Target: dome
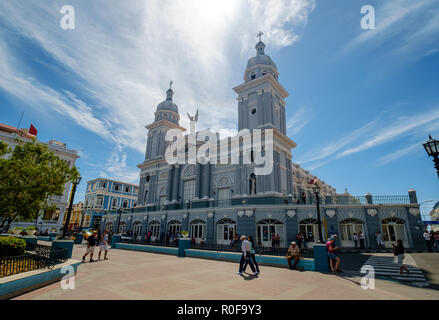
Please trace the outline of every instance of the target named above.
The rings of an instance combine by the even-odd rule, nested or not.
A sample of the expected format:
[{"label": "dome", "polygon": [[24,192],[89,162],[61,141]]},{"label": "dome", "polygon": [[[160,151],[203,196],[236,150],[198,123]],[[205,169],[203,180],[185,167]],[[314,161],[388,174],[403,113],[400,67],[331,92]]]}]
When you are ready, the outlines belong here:
[{"label": "dome", "polygon": [[172,111],[176,113],[178,113],[178,108],[176,104],[169,100],[166,100],[162,102],[157,106],[157,111]]},{"label": "dome", "polygon": [[174,112],[178,114],[178,108],[176,104],[172,101],[174,92],[173,91],[171,88],[169,88],[166,93],[167,93],[167,97],[165,101],[161,102],[157,107],[157,112],[160,111],[170,111]]},{"label": "dome", "polygon": [[264,51],[265,47],[265,44],[261,41],[259,41],[255,46],[257,54],[256,56],[251,58],[248,60],[247,69],[259,64],[264,65],[268,65],[274,67],[277,71],[277,67],[276,65],[271,58],[267,55],[266,56]]},{"label": "dome", "polygon": [[257,54],[256,56],[251,58],[248,60],[247,69],[259,64],[263,65],[267,65],[272,66],[277,70],[277,66],[276,65],[270,57],[270,56],[263,54]]}]

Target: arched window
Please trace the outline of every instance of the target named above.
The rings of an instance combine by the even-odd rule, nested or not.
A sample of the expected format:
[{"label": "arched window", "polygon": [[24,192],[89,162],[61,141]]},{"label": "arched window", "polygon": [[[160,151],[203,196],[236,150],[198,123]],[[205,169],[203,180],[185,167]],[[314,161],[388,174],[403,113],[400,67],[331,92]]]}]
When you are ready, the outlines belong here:
[{"label": "arched window", "polygon": [[173,220],[168,223],[168,231],[170,234],[174,234],[175,236],[179,233],[181,232],[181,224],[180,222],[176,220]]},{"label": "arched window", "polygon": [[[261,245],[265,247],[270,247],[280,246],[284,247],[285,245],[284,225],[281,221],[274,219],[265,219],[260,221],[256,223],[257,229],[257,241],[258,245]],[[279,236],[279,239],[275,238]]]},{"label": "arched window", "polygon": [[206,237],[206,224],[203,220],[199,219],[198,219],[191,221],[190,236],[192,238],[194,238],[196,243],[200,243],[201,241],[201,239],[205,239]]},{"label": "arched window", "polygon": [[105,230],[109,232],[112,232],[113,228],[113,224],[112,222],[108,222],[105,227]]},{"label": "arched window", "polygon": [[124,200],[123,203],[123,208],[127,208],[128,206],[128,200]]},{"label": "arched window", "polygon": [[141,237],[142,229],[142,223],[138,221],[136,221],[133,225],[133,235],[134,239],[137,239]]},{"label": "arched window", "polygon": [[184,186],[183,190],[184,192],[183,197],[184,201],[190,201],[194,198],[195,194],[195,179],[184,180]]},{"label": "arched window", "polygon": [[407,245],[407,238],[404,224],[404,220],[396,217],[391,217],[382,220],[382,224],[383,240],[387,248],[388,247],[392,247],[392,243],[398,240],[402,240],[405,246]]},{"label": "arched window", "polygon": [[122,221],[120,224],[119,229],[119,231],[121,234],[125,234],[126,232],[126,226],[127,228],[126,222]]},{"label": "arched window", "polygon": [[267,74],[268,73],[267,70],[263,70],[262,73],[263,76]]},{"label": "arched window", "polygon": [[154,241],[155,241],[156,238],[159,238],[160,234],[160,223],[157,221],[153,221],[149,223],[149,232],[151,232],[151,240]]},{"label": "arched window", "polygon": [[217,243],[220,244],[229,245],[231,244],[236,233],[236,221],[233,220],[228,218],[224,218],[224,219],[218,221],[217,224]]},{"label": "arched window", "polygon": [[363,223],[361,220],[352,218],[348,218],[341,221],[340,220],[339,227],[339,231],[341,243],[342,246],[349,247],[353,247],[354,245],[353,237],[354,233],[355,233],[358,237],[361,232],[363,232]]},{"label": "arched window", "polygon": [[117,199],[115,198],[113,198],[112,203],[112,207],[115,208],[117,207]]},{"label": "arched window", "polygon": [[254,80],[256,77],[256,72],[251,72],[250,76],[250,80]]},{"label": "arched window", "polygon": [[305,219],[299,222],[299,232],[305,237],[305,241],[308,242],[317,242],[318,240],[318,227],[317,220],[312,218],[308,218],[310,219]]}]

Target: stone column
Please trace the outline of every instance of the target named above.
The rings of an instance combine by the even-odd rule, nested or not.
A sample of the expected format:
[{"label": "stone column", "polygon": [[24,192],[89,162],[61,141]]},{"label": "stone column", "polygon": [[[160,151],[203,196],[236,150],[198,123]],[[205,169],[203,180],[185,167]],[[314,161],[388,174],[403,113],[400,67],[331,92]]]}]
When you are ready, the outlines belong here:
[{"label": "stone column", "polygon": [[173,180],[172,193],[172,201],[177,201],[178,193],[179,176],[178,172],[179,173],[180,166],[179,165],[175,165],[174,170]]},{"label": "stone column", "polygon": [[196,165],[196,172],[195,189],[195,199],[199,199],[200,197],[201,178],[201,166],[198,162]]},{"label": "stone column", "polygon": [[175,172],[174,166],[170,166],[170,168],[168,172],[167,186],[166,191],[166,198],[169,203],[172,199],[172,188],[173,178],[174,170]]}]

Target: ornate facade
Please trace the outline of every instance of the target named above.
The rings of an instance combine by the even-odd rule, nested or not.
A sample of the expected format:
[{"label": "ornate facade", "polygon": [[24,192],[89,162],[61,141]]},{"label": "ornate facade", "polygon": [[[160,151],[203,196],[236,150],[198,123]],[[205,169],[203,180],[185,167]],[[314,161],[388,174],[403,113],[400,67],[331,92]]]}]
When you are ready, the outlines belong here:
[{"label": "ornate facade", "polygon": [[[277,66],[265,52],[265,44],[260,40],[256,45],[256,55],[249,59],[244,75],[244,82],[233,89],[238,96],[238,130],[247,129],[251,132],[255,129],[273,129],[273,171],[266,175],[255,175],[255,164],[222,164],[218,163],[171,165],[165,160],[165,152],[170,143],[165,140],[166,132],[171,129],[186,130],[179,125],[180,117],[177,106],[173,100],[174,92],[171,86],[166,93],[166,99],[157,106],[153,123],[147,125],[148,137],[144,161],[138,165],[140,172],[139,190],[137,207],[122,216],[122,223],[132,230],[135,238],[143,238],[146,232],[151,231],[153,238],[163,238],[166,233],[187,230],[196,241],[229,244],[235,234],[253,235],[260,244],[267,246],[271,245],[271,234],[280,235],[280,246],[287,246],[299,233],[305,233],[311,242],[317,241],[317,213],[311,181],[318,178],[292,162],[292,151],[297,144],[286,135],[286,104],[287,90],[279,83]],[[347,193],[337,196],[335,188],[319,180],[321,208],[324,235],[339,233],[342,246],[353,246],[352,233],[361,231],[365,233],[367,246],[375,246],[374,233],[379,230],[383,233],[388,245],[398,237],[402,238],[408,247],[416,247],[420,242],[416,221],[420,220],[416,194],[412,192],[405,196],[382,199],[368,195],[361,197],[354,197]],[[116,215],[104,216],[103,228],[111,228],[119,222]],[[248,155],[240,152],[240,159]],[[195,117],[191,117],[192,125]]]}]

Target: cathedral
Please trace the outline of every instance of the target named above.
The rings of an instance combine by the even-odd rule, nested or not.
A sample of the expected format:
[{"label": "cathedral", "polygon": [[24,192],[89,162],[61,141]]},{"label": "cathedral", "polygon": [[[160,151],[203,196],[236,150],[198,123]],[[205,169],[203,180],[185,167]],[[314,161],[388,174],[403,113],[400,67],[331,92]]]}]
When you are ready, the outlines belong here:
[{"label": "cathedral", "polygon": [[[238,105],[238,130],[272,129],[273,147],[268,152],[272,152],[273,166],[270,174],[256,175],[256,163],[236,164],[219,162],[175,164],[168,164],[165,154],[171,142],[166,140],[166,133],[172,129],[187,130],[179,125],[180,116],[171,85],[166,94],[166,99],[157,106],[153,123],[146,125],[148,135],[144,161],[138,165],[140,176],[137,205],[127,214],[123,214],[121,223],[138,239],[143,239],[146,232],[151,232],[153,239],[163,239],[167,232],[176,233],[186,230],[195,241],[216,244],[229,244],[235,235],[252,235],[260,245],[271,246],[272,235],[280,236],[280,247],[287,247],[291,241],[295,240],[298,233],[306,234],[310,242],[318,242],[318,218],[316,206],[316,196],[311,190],[316,182],[320,189],[319,197],[322,226],[324,239],[330,234],[339,234],[342,246],[353,246],[352,233],[364,232],[368,247],[374,247],[374,236],[376,231],[382,232],[388,246],[397,237],[402,238],[408,247],[415,247],[419,244],[418,233],[423,231],[417,225],[420,215],[415,192],[411,189],[408,195],[395,199],[375,197],[369,194],[359,197],[354,197],[347,193],[337,194],[335,189],[292,161],[292,151],[297,145],[286,133],[286,99],[289,94],[279,81],[279,74],[276,64],[265,52],[265,45],[259,36],[259,42],[255,45],[256,55],[248,60],[243,79],[243,83],[233,88],[237,95]],[[116,231],[117,215],[107,215],[103,220],[102,228]],[[199,116],[190,117],[192,129]],[[246,156],[241,152],[239,158]]]}]

